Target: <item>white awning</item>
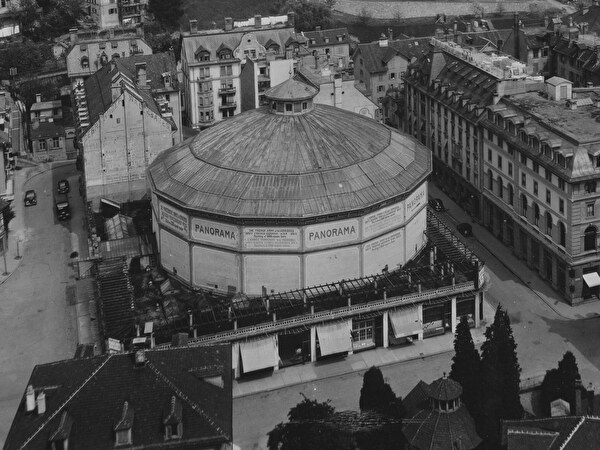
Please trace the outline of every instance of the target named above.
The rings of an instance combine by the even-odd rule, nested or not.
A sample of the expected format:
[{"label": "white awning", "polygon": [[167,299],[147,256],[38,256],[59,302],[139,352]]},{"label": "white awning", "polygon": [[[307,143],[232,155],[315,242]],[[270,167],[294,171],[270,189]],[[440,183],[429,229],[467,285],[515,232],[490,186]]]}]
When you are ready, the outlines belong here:
[{"label": "white awning", "polygon": [[277,346],[274,335],[263,339],[251,340],[243,342],[240,342],[240,348],[243,372],[246,373],[262,369],[275,367],[279,361]]},{"label": "white awning", "polygon": [[597,272],[593,272],[591,273],[583,274],[583,278],[585,282],[589,287],[593,287],[598,286],[600,285],[600,276]]},{"label": "white awning", "polygon": [[344,321],[317,326],[316,330],[319,342],[321,354],[323,356],[350,351],[352,347],[351,334],[351,321]]},{"label": "white awning", "polygon": [[412,307],[408,308],[403,308],[394,310],[389,312],[389,318],[395,338],[399,338],[413,335],[423,331],[422,323],[419,317],[419,311],[418,307]]}]

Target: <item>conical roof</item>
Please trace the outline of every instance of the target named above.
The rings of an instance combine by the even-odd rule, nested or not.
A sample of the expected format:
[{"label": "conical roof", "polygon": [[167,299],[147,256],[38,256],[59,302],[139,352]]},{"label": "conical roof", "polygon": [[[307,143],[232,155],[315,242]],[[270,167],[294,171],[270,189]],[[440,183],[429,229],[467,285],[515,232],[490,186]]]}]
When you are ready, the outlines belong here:
[{"label": "conical roof", "polygon": [[267,90],[264,95],[270,100],[281,101],[299,101],[313,98],[319,92],[316,88],[293,78],[291,78]]},{"label": "conical roof", "polygon": [[436,400],[445,401],[449,401],[457,399],[461,396],[463,390],[460,384],[444,375],[443,377],[438,379],[434,381],[429,385],[430,397]]}]

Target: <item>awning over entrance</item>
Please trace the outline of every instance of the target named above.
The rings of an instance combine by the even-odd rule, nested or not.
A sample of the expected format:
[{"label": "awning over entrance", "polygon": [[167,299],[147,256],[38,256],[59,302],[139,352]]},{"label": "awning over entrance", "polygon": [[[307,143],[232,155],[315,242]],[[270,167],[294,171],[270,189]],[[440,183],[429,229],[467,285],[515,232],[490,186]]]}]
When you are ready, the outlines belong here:
[{"label": "awning over entrance", "polygon": [[274,335],[263,339],[259,339],[240,342],[240,348],[243,372],[246,373],[262,369],[275,367],[278,363],[279,359],[275,337]]},{"label": "awning over entrance", "polygon": [[332,354],[350,351],[352,347],[351,338],[351,321],[344,321],[317,326],[316,329],[322,356],[330,355]]},{"label": "awning over entrance", "polygon": [[590,272],[592,273],[583,274],[583,278],[585,282],[590,288],[598,286],[600,286],[600,275],[596,272]]},{"label": "awning over entrance", "polygon": [[413,335],[423,331],[422,323],[419,317],[419,311],[418,307],[411,307],[409,308],[403,308],[394,310],[389,312],[389,318],[395,338],[399,338]]}]

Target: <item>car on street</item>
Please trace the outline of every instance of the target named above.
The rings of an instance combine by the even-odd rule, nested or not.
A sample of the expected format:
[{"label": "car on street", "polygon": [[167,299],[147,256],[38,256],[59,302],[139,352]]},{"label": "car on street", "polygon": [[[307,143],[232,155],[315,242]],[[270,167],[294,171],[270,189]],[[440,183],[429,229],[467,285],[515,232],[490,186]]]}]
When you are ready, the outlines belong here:
[{"label": "car on street", "polygon": [[59,195],[60,194],[65,194],[70,192],[70,186],[68,180],[64,179],[62,179],[58,181],[57,190]]},{"label": "car on street", "polygon": [[440,212],[445,211],[445,208],[443,203],[441,199],[437,198],[430,198],[429,201],[429,206],[435,211]]},{"label": "car on street", "polygon": [[33,190],[27,190],[25,194],[24,201],[24,206],[29,206],[36,205],[37,203],[37,196],[35,191]]},{"label": "car on street", "polygon": [[468,223],[461,223],[457,225],[457,229],[463,236],[468,237],[473,236],[472,226]]}]

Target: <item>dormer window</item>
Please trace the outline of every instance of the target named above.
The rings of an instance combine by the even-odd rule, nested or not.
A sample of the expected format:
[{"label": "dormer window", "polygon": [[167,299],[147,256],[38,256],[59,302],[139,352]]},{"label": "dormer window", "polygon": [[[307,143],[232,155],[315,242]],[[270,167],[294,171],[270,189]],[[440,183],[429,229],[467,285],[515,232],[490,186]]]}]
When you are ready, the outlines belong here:
[{"label": "dormer window", "polygon": [[115,434],[115,445],[116,447],[128,445],[132,445],[132,431],[134,416],[134,412],[131,406],[128,401],[125,401],[122,408],[121,415],[114,428]]},{"label": "dormer window", "polygon": [[197,62],[206,62],[210,60],[210,55],[208,51],[200,51],[196,53],[195,56]]},{"label": "dormer window", "polygon": [[84,69],[88,69],[89,67],[89,59],[88,57],[85,57],[81,58],[81,67]]},{"label": "dormer window", "polygon": [[51,434],[49,439],[50,445],[51,450],[68,450],[69,446],[69,442],[70,432],[73,424],[73,420],[67,411],[63,411],[57,429]]},{"label": "dormer window", "polygon": [[165,440],[181,439],[183,435],[182,413],[183,411],[182,405],[180,399],[173,395],[165,409],[163,423],[164,426]]},{"label": "dormer window", "polygon": [[231,50],[227,49],[224,49],[218,53],[218,58],[221,60],[232,59],[232,54]]}]

